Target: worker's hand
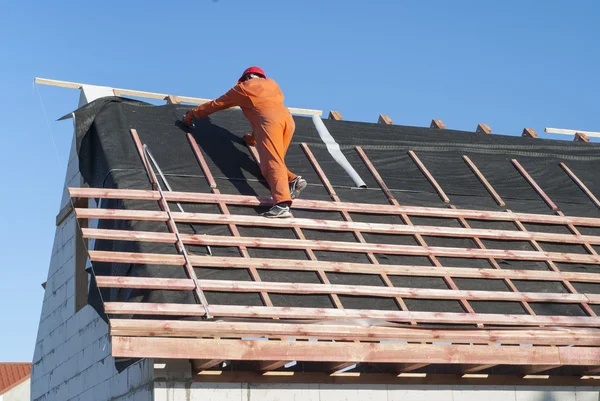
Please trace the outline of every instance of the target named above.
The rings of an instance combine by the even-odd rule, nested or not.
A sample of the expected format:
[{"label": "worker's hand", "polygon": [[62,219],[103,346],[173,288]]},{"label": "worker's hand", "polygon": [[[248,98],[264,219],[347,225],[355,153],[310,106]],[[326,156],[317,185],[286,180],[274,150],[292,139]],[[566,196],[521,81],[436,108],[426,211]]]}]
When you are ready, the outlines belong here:
[{"label": "worker's hand", "polygon": [[250,133],[248,133],[243,136],[243,139],[247,145],[251,146],[255,146],[256,145],[256,141],[254,135]]},{"label": "worker's hand", "polygon": [[193,111],[189,110],[184,116],[183,119],[183,123],[188,127],[192,127],[193,123],[194,115]]}]

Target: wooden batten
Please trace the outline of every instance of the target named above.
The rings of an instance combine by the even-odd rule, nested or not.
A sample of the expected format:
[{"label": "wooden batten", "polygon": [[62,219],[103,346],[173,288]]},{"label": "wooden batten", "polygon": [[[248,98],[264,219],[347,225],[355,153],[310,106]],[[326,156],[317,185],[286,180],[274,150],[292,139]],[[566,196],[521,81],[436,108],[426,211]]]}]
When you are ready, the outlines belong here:
[{"label": "wooden batten", "polygon": [[343,120],[343,118],[340,112],[331,110],[333,111],[331,111],[329,112],[328,119],[335,120]]},{"label": "wooden batten", "polygon": [[181,103],[179,97],[172,95],[168,95],[165,99],[167,102],[167,104],[177,104]]},{"label": "wooden batten", "polygon": [[[337,211],[344,211],[362,213],[367,209],[373,214],[406,214],[415,216],[456,218],[461,217],[471,219],[484,220],[517,221],[533,223],[561,224],[559,225],[571,224],[579,226],[600,226],[600,218],[550,215],[494,211],[485,211],[470,209],[450,209],[416,206],[384,205],[299,199],[294,199],[294,207],[302,209]],[[232,205],[255,206],[269,206],[272,202],[271,198],[263,198],[254,196],[181,192],[164,192],[165,199],[171,202],[218,203],[222,202]],[[160,192],[148,190],[87,188],[79,188],[69,187],[70,196],[92,198],[147,200],[160,200]]]},{"label": "wooden batten", "polygon": [[536,138],[537,138],[537,134],[535,130],[532,128],[524,128],[521,136],[523,137]]},{"label": "wooden batten", "polygon": [[383,124],[392,125],[392,119],[388,116],[384,114],[380,114],[378,118],[378,124]]},{"label": "wooden batten", "polygon": [[430,126],[430,128],[437,129],[445,129],[446,127],[442,120],[436,119],[432,119]]},{"label": "wooden batten", "polygon": [[576,132],[574,136],[574,141],[577,142],[590,142],[590,141],[589,137],[585,134],[580,132]]},{"label": "wooden batten", "polygon": [[476,129],[476,133],[480,133],[491,134],[492,132],[491,128],[486,124],[478,124],[477,128]]}]

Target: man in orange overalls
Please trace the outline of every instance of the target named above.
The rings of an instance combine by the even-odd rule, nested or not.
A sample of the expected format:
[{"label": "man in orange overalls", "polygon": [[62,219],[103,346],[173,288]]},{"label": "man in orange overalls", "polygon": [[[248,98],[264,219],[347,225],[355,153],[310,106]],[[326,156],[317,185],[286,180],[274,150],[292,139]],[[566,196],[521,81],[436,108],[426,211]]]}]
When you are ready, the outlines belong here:
[{"label": "man in orange overalls", "polygon": [[224,95],[215,100],[203,104],[187,113],[183,119],[187,127],[191,126],[194,118],[200,119],[220,110],[232,107],[239,106],[252,127],[253,133],[244,135],[244,140],[250,145],[255,145],[260,157],[260,168],[263,175],[269,184],[273,200],[273,205],[270,210],[261,215],[271,218],[283,218],[291,216],[290,209],[292,199],[296,198],[307,185],[306,181],[288,170],[285,164],[284,159],[295,129],[295,123],[289,111],[283,104],[284,97],[277,83],[272,79],[268,79],[263,70],[257,67],[250,67],[244,71],[237,84]]}]

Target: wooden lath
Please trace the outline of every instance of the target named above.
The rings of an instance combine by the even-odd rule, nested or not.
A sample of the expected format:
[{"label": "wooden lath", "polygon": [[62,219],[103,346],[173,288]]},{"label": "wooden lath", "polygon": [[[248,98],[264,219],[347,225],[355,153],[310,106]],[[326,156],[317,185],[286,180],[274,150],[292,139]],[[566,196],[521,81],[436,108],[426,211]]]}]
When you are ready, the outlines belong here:
[{"label": "wooden lath", "polygon": [[[364,213],[366,209],[370,214],[406,214],[410,216],[451,218],[462,218],[478,220],[501,221],[519,221],[527,223],[536,223],[560,225],[569,225],[600,227],[600,218],[563,216],[495,211],[485,211],[469,209],[451,209],[415,206],[408,206],[373,204],[296,199],[293,206],[297,209],[301,209],[325,211],[345,211],[359,213]],[[170,202],[180,202],[216,204],[223,202],[229,205],[250,206],[269,206],[273,203],[271,198],[240,195],[212,194],[172,191],[164,194],[166,200]],[[127,189],[81,188],[68,188],[71,197],[143,200],[160,200],[160,195],[159,191]]]},{"label": "wooden lath", "polygon": [[[193,97],[176,95],[172,95],[165,93],[159,93],[135,90],[118,88],[111,88],[115,96],[131,96],[135,97],[159,100],[165,100],[170,103],[177,103],[202,104],[211,101],[211,99]],[[55,80],[35,77],[34,83],[42,85],[46,85],[74,89],[80,89],[88,84],[65,81]],[[322,110],[317,110],[301,108],[288,108],[292,114],[307,115],[316,115],[320,116],[323,114]]]},{"label": "wooden lath", "polygon": [[201,321],[128,319],[112,318],[110,322],[110,335],[129,337],[145,337],[149,336],[166,337],[194,337],[217,338],[221,337],[236,338],[252,337],[263,338],[285,338],[352,341],[406,341],[411,342],[430,341],[440,341],[458,343],[494,343],[520,345],[524,343],[542,345],[567,345],[594,346],[598,344],[599,329],[582,329],[578,328],[562,329],[516,328],[512,330],[490,329],[474,329],[450,330],[400,326],[359,326],[347,324],[308,324],[289,323]]},{"label": "wooden lath", "polygon": [[[591,328],[600,328],[600,318],[584,316],[540,316],[505,314],[478,313],[436,312],[401,311],[391,311],[368,309],[346,309],[295,307],[274,307],[223,305],[210,304],[210,309],[213,316],[218,317],[247,318],[282,319],[305,319],[319,321],[337,319],[362,319],[366,318],[385,321],[409,323],[413,321],[425,323],[437,323],[459,325],[472,325],[527,326],[584,327]],[[202,305],[186,304],[121,302],[105,302],[105,312],[110,315],[131,315],[194,316],[201,317],[206,315]]]},{"label": "wooden lath", "polygon": [[[496,291],[430,289],[355,285],[310,284],[304,283],[269,282],[247,282],[220,280],[198,280],[199,285],[206,291],[225,292],[239,292],[258,293],[262,292],[286,294],[321,294],[328,295],[333,294],[354,296],[387,297],[391,298],[400,297],[418,299],[438,299],[492,301],[541,302],[564,303],[576,303],[587,302],[596,304],[600,301],[600,297],[586,294],[517,292]],[[166,279],[135,277],[98,276],[96,280],[99,288],[130,288],[176,290],[195,290],[194,282],[189,279]]]},{"label": "wooden lath", "polygon": [[600,348],[559,347],[492,347],[481,345],[392,344],[341,343],[325,342],[300,342],[229,340],[213,340],[182,338],[176,340],[159,337],[130,337],[112,336],[112,356],[119,357],[148,358],[215,359],[241,360],[276,361],[286,358],[302,361],[341,362],[398,363],[462,363],[524,365],[560,365],[567,361],[571,365],[594,365],[600,358]]},{"label": "wooden lath", "polygon": [[[547,281],[558,281],[567,280],[579,282],[600,283],[600,273],[593,273],[531,270],[493,269],[458,267],[446,267],[388,264],[375,266],[363,263],[313,261],[303,261],[284,259],[253,258],[248,260],[236,257],[226,257],[190,255],[190,260],[195,267],[208,266],[237,269],[256,268],[267,270],[317,271],[347,273],[370,274],[377,274],[384,273],[389,275],[442,277],[447,276],[459,278],[515,279],[520,280]],[[178,255],[102,251],[90,250],[90,261],[110,263],[155,264],[177,266],[183,265],[185,259]]]},{"label": "wooden lath", "polygon": [[600,136],[600,132],[586,131],[580,130],[564,129],[554,128],[550,128],[546,127],[544,131],[547,133],[557,134],[570,135],[575,135],[578,133],[584,134],[588,137],[594,137],[599,138]]},{"label": "wooden lath", "polygon": [[[240,246],[277,249],[289,249],[333,251],[356,253],[364,253],[373,252],[400,255],[445,257],[486,259],[491,257],[496,258],[514,260],[542,261],[549,260],[567,263],[600,264],[600,256],[575,253],[567,253],[536,251],[527,251],[496,249],[482,249],[426,246],[422,244],[417,246],[371,243],[357,243],[341,241],[334,241],[256,237],[237,237],[191,234],[179,234],[184,245],[221,246]],[[94,238],[104,240],[115,240],[140,242],[177,243],[177,235],[170,233],[86,228],[82,230],[84,238]]]}]

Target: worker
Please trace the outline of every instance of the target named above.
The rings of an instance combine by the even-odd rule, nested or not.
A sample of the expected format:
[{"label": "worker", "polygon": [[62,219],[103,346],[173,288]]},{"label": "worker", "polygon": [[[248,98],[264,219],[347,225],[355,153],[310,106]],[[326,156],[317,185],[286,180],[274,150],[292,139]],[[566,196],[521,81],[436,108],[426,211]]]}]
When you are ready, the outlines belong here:
[{"label": "worker", "polygon": [[220,110],[236,106],[240,107],[244,115],[250,122],[253,132],[245,135],[244,139],[248,145],[255,145],[260,158],[260,169],[270,188],[273,200],[273,206],[261,216],[272,218],[285,218],[291,216],[290,209],[292,199],[298,197],[307,184],[306,180],[289,171],[285,164],[284,158],[291,141],[295,127],[294,121],[289,111],[283,104],[284,97],[277,83],[272,79],[267,78],[265,73],[261,68],[253,66],[245,70],[234,87],[218,99],[205,103],[190,111],[184,116],[184,124],[190,128],[194,118],[200,119]]}]

